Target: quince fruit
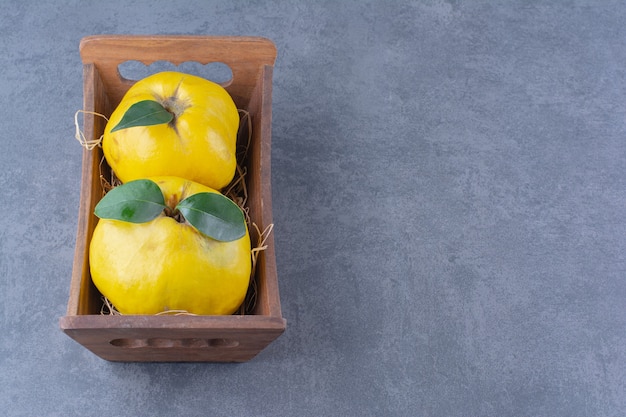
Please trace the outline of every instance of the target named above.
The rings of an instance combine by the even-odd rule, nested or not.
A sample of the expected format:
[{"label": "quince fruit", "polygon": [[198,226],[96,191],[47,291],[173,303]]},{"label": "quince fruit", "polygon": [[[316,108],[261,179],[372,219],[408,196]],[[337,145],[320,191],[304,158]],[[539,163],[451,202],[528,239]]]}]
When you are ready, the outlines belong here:
[{"label": "quince fruit", "polygon": [[251,252],[250,239],[244,215],[237,205],[214,189],[183,178],[168,176],[132,181],[110,190],[96,206],[95,213],[100,218],[94,230],[89,252],[90,269],[93,283],[121,314],[151,314],[180,311],[201,315],[221,315],[234,313],[242,303],[247,293],[251,271]]},{"label": "quince fruit", "polygon": [[237,108],[228,92],[220,85],[200,77],[173,71],[166,71],[149,76],[135,83],[127,92],[108,120],[103,136],[102,145],[105,158],[116,175],[123,182],[156,176],[179,176],[219,190],[226,186],[233,179],[236,168],[236,145],[239,117]]}]

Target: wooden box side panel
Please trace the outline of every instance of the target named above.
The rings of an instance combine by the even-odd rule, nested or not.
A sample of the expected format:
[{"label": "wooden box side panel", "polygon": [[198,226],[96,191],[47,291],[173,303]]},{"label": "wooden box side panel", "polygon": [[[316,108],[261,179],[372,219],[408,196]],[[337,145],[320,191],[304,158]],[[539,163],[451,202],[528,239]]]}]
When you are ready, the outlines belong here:
[{"label": "wooden box side panel", "polygon": [[[272,109],[271,105],[273,68],[267,65],[260,74],[249,104],[249,112],[256,116],[252,118],[253,144],[250,150],[248,170],[250,174],[248,184],[250,188],[258,191],[250,197],[249,205],[251,218],[256,219],[257,225],[261,231],[273,223],[271,196],[271,131]],[[260,253],[257,262],[258,302],[256,306],[256,314],[280,317],[281,309],[278,293],[277,270],[275,260],[273,232],[265,241],[267,248]]]},{"label": "wooden box side panel", "polygon": [[[91,280],[89,272],[88,253],[89,245],[97,220],[93,213],[93,209],[102,196],[103,192],[100,176],[100,165],[103,157],[100,148],[96,148],[90,151],[84,149],[82,158],[81,193],[79,208],[75,252],[70,289],[70,294],[67,311],[67,315],[88,314],[96,314],[99,310],[101,303],[100,297]],[[96,67],[92,64],[84,65],[84,133],[87,140],[97,140],[104,129],[106,121],[94,113],[105,114],[110,114],[112,110],[109,99]]]},{"label": "wooden box side panel", "polygon": [[222,84],[231,95],[239,108],[247,107],[248,101],[256,84],[260,72],[265,65],[273,66],[276,58],[276,47],[270,40],[259,37],[214,37],[181,35],[177,36],[109,35],[98,35],[83,38],[80,45],[80,51],[83,62],[95,64],[103,76],[103,82],[112,102],[116,103],[120,101],[123,95],[135,81],[122,78],[117,68],[121,63],[132,60],[148,65],[158,61],[167,61],[177,65],[191,61],[203,64],[221,62],[229,66],[232,72],[232,79]]},{"label": "wooden box side panel", "polygon": [[283,320],[264,317],[227,316],[223,317],[209,316],[186,317],[126,316],[122,317],[90,316],[64,317],[61,321],[61,326],[68,335],[98,356],[111,361],[164,362],[241,362],[250,360],[281,334],[285,328]]}]

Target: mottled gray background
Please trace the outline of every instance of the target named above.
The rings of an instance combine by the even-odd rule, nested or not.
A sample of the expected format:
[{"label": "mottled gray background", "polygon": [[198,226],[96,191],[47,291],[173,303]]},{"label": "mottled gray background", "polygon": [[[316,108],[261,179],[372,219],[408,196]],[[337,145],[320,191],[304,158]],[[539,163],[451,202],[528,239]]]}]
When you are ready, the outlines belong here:
[{"label": "mottled gray background", "polygon": [[[326,1],[298,2],[61,0],[53,2],[2,0],[0,16],[0,188],[0,324],[0,411],[14,416],[625,416],[626,404],[626,4],[616,1],[526,2],[456,1]],[[118,364],[102,361],[63,334],[57,320],[66,312],[80,185],[81,148],[74,138],[73,115],[82,105],[82,68],[77,45],[83,36],[100,33],[258,35],[273,38],[279,52],[274,74],[273,129],[273,199],[278,268],[283,312],[289,323],[285,334],[253,360],[244,364]]]}]

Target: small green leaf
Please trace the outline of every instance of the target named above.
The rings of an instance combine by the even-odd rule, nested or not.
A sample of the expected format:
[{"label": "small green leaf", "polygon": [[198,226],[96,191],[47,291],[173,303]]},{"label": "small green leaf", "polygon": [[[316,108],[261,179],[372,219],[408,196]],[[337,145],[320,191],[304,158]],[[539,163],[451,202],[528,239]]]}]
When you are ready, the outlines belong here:
[{"label": "small green leaf", "polygon": [[137,126],[147,126],[168,123],[174,118],[173,114],[169,112],[159,103],[153,100],[144,100],[134,104],[126,111],[121,120],[116,126],[112,128],[111,133],[115,131]]},{"label": "small green leaf", "polygon": [[116,187],[109,191],[100,201],[95,208],[95,215],[103,219],[109,219],[120,220],[133,223],[143,223],[155,219],[166,207],[161,190],[157,184],[150,180],[135,180]]},{"label": "small green leaf", "polygon": [[219,241],[234,241],[244,236],[246,232],[246,225],[242,210],[231,200],[221,194],[205,192],[192,195],[178,203],[177,208],[183,215],[188,222],[199,231],[205,235]]}]

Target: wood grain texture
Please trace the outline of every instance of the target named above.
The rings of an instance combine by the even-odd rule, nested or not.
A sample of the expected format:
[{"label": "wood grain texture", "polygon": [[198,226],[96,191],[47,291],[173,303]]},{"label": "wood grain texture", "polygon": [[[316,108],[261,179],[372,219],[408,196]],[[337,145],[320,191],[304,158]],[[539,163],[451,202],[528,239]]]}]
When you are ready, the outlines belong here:
[{"label": "wood grain texture", "polygon": [[122,78],[118,70],[118,65],[128,60],[138,61],[148,65],[158,61],[169,61],[176,65],[191,61],[206,64],[219,61],[229,66],[232,72],[232,79],[222,85],[229,91],[239,108],[247,107],[247,102],[256,86],[261,72],[265,66],[274,66],[277,52],[273,43],[267,39],[258,37],[218,37],[196,36],[143,36],[101,35],[82,38],[80,45],[80,53],[84,64],[95,64],[101,74],[107,93],[113,102],[118,102],[134,81]]}]

